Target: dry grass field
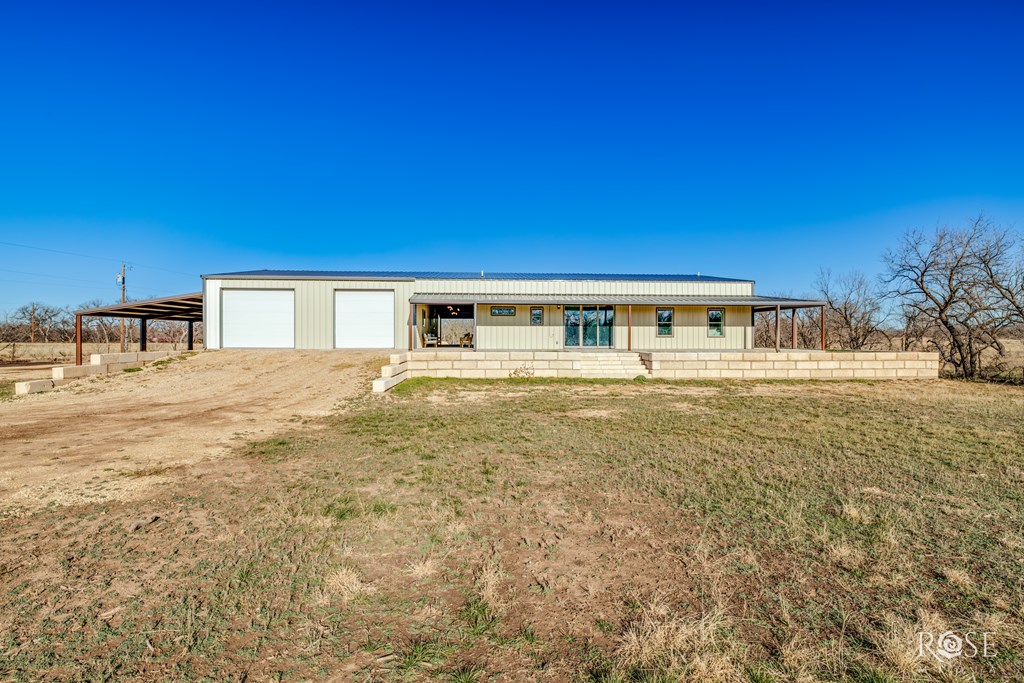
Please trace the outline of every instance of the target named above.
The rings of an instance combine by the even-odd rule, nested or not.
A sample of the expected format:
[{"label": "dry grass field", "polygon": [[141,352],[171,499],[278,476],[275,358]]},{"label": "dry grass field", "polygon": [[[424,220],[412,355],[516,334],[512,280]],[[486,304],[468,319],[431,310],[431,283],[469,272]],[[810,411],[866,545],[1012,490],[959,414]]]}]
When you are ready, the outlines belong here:
[{"label": "dry grass field", "polygon": [[[144,464],[97,456],[85,483],[96,499],[9,510],[0,524],[0,669],[10,679],[132,680],[533,681],[861,681],[1020,681],[1024,667],[1024,388],[946,381],[911,383],[516,381],[410,380],[383,397],[351,390],[329,415],[278,425],[272,437],[238,438],[219,455],[174,465],[175,454],[151,454]],[[917,657],[920,631],[991,631],[988,658]],[[213,353],[116,381],[148,379],[154,392]],[[32,452],[33,438],[0,435],[0,450]],[[160,482],[126,497],[102,492],[149,479]],[[0,423],[21,400],[0,403]]]}]

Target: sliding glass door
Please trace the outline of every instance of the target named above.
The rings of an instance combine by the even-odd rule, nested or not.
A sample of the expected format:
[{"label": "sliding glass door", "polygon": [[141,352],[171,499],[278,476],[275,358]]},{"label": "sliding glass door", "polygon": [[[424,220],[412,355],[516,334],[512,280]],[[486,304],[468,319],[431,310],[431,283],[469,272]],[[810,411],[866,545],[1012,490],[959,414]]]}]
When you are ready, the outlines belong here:
[{"label": "sliding glass door", "polygon": [[611,347],[614,319],[614,308],[610,306],[566,306],[564,312],[565,348],[582,347]]}]

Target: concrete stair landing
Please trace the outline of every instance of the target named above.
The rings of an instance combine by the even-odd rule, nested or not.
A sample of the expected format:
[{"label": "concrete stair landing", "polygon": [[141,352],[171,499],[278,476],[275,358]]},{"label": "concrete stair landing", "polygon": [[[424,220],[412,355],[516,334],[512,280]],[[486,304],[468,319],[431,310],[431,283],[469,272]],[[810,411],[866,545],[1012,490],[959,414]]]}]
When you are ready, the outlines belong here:
[{"label": "concrete stair landing", "polygon": [[633,379],[638,376],[650,377],[649,371],[638,353],[632,352],[624,352],[608,351],[581,354],[579,365],[582,378],[591,378]]}]

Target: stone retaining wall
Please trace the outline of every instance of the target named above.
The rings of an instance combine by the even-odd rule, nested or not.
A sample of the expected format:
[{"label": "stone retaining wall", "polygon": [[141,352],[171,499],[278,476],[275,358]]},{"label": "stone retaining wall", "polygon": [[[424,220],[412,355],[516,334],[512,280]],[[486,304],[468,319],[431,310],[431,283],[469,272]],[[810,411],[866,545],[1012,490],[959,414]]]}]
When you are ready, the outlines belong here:
[{"label": "stone retaining wall", "polygon": [[15,383],[15,394],[22,395],[47,391],[79,378],[122,371],[129,368],[140,368],[154,361],[179,353],[179,351],[165,350],[155,351],[103,354],[91,354],[90,364],[59,366],[51,369],[52,378]]},{"label": "stone retaining wall", "polygon": [[543,351],[420,351],[392,354],[388,365],[381,368],[381,377],[373,382],[373,392],[383,392],[410,377],[495,378],[509,378],[511,372],[518,370],[531,371],[534,377],[581,377],[580,357],[584,354],[577,352]]},{"label": "stone retaining wall", "polygon": [[938,354],[927,352],[839,352],[771,350],[765,351],[709,352],[639,352],[654,378],[681,379],[897,379],[937,378],[939,370]]},{"label": "stone retaining wall", "polygon": [[[652,378],[673,379],[910,379],[938,377],[939,363],[937,354],[917,352],[843,352],[758,350],[725,352],[711,351],[670,352],[650,351],[637,352]],[[382,368],[381,377],[373,381],[373,392],[384,392],[410,377],[506,378],[517,369],[531,370],[534,377],[582,377],[581,360],[586,357],[593,358],[602,352],[530,351],[441,351],[398,352],[390,357],[390,364]]]}]

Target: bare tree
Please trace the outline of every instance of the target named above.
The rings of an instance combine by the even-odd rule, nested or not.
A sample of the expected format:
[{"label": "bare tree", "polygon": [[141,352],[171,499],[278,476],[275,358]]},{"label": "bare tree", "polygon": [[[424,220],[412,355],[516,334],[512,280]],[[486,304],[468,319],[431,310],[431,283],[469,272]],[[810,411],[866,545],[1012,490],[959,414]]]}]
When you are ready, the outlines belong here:
[{"label": "bare tree", "polygon": [[943,359],[958,374],[966,378],[977,378],[982,372],[985,352],[993,351],[1000,355],[1005,352],[998,335],[1010,322],[998,292],[987,279],[982,259],[995,263],[993,252],[1002,254],[998,233],[983,216],[961,229],[942,227],[930,234],[918,229],[907,230],[897,248],[886,253],[884,260],[887,270],[884,279],[890,294],[902,303],[909,319],[931,331],[927,338]]},{"label": "bare tree", "polygon": [[872,348],[890,348],[890,340],[885,330],[885,319],[884,294],[860,272],[854,271],[835,277],[830,270],[820,269],[815,286],[826,303],[827,328],[836,348],[851,350],[860,350]]},{"label": "bare tree", "polygon": [[990,229],[987,239],[980,241],[973,245],[971,254],[984,285],[991,289],[997,301],[996,305],[1002,305],[1008,327],[1021,328],[1024,324],[1024,245],[1019,245],[1014,235],[1007,230],[998,230]]}]

